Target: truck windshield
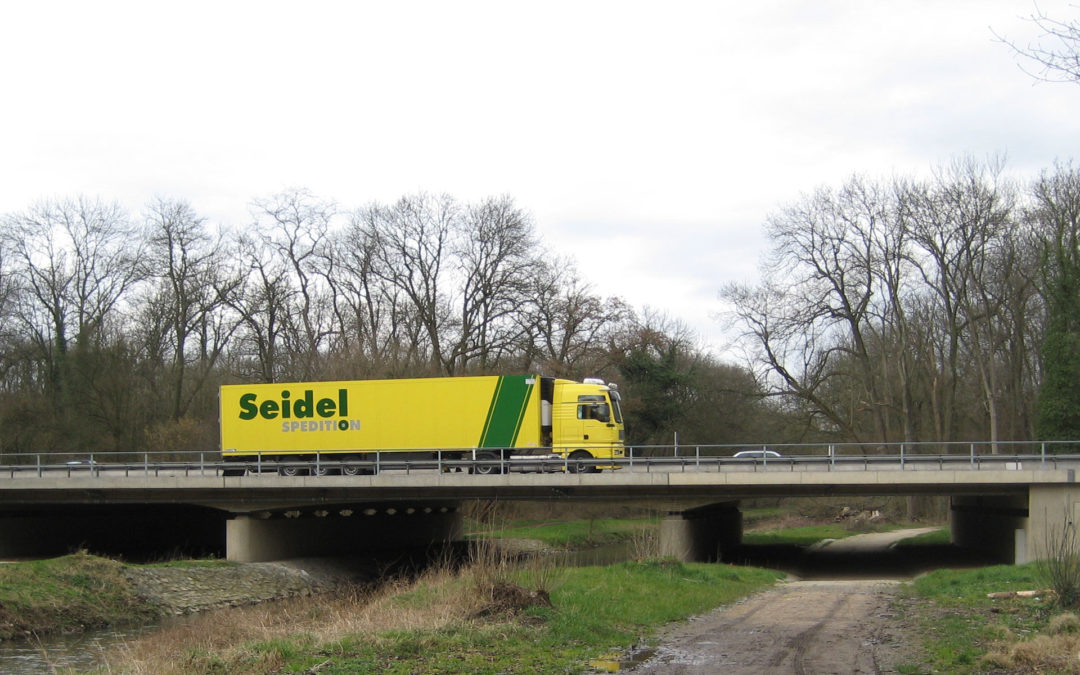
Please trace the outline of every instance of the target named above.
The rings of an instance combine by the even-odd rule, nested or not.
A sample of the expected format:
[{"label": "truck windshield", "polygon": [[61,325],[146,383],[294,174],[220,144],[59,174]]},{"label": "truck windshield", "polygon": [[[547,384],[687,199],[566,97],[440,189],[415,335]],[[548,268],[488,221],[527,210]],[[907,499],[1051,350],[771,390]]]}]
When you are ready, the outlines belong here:
[{"label": "truck windshield", "polygon": [[611,394],[611,406],[613,413],[615,422],[619,424],[623,423],[620,404],[620,396],[618,392],[612,391]]}]

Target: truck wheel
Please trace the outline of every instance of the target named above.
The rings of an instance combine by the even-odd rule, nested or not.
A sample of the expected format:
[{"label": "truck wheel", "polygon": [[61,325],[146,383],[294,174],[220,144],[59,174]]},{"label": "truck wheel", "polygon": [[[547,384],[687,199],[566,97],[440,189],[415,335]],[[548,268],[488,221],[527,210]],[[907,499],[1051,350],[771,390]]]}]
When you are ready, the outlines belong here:
[{"label": "truck wheel", "polygon": [[483,452],[476,455],[476,460],[483,463],[476,464],[469,472],[482,475],[501,474],[501,469],[499,465],[499,458],[494,452]]},{"label": "truck wheel", "polygon": [[596,466],[584,463],[594,458],[589,452],[582,450],[576,450],[569,455],[568,462],[568,471],[571,473],[595,473],[599,471]]}]

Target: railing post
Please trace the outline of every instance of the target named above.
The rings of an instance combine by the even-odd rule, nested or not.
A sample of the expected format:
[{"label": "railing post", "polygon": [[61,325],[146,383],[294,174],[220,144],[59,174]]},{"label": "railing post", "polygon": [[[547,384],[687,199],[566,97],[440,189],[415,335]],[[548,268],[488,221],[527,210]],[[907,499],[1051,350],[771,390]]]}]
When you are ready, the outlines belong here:
[{"label": "railing post", "polygon": [[377,449],[375,455],[375,469],[374,471],[376,475],[381,474],[381,454],[380,456],[381,451]]},{"label": "railing post", "polygon": [[1046,459],[1046,444],[1044,440],[1041,444],[1041,464],[1045,467]]},{"label": "railing post", "polygon": [[442,451],[440,448],[437,452],[437,469],[441,475],[442,472]]},{"label": "railing post", "polygon": [[148,458],[148,452],[144,452],[144,476],[147,477],[149,476],[149,471],[148,467],[149,463]]},{"label": "railing post", "polygon": [[700,473],[700,446],[696,446],[695,450],[696,458],[696,471]]},{"label": "railing post", "polygon": [[900,466],[902,470],[905,465],[905,443],[900,443]]},{"label": "railing post", "polygon": [[972,441],[970,444],[970,462],[972,465],[976,465],[975,455],[976,451],[975,449],[975,445]]},{"label": "railing post", "polygon": [[41,456],[40,454],[36,454],[35,457],[36,458],[37,472],[38,477],[42,477]]}]

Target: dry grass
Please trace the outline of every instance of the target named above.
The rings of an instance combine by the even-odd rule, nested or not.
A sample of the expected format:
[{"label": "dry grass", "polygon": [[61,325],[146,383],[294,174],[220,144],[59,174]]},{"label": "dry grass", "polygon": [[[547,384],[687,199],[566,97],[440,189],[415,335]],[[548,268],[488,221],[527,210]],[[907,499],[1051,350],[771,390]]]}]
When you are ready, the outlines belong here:
[{"label": "dry grass", "polygon": [[[559,581],[559,571],[548,559],[535,557],[522,560],[508,556],[487,540],[477,541],[470,565],[460,570],[447,558],[414,579],[389,581],[374,589],[345,591],[206,613],[131,642],[110,665],[110,670],[141,675],[166,675],[197,672],[275,672],[282,667],[280,650],[255,651],[252,645],[299,639],[313,645],[329,644],[350,636],[361,636],[366,644],[380,645],[380,635],[392,631],[432,631],[472,620],[513,614],[530,605],[550,605],[549,592]],[[530,588],[526,589],[514,582],[519,578]]]},{"label": "dry grass", "polygon": [[450,569],[441,566],[412,581],[391,582],[375,590],[346,592],[336,597],[329,594],[288,600],[249,607],[213,611],[185,621],[129,643],[110,667],[116,671],[147,675],[196,672],[216,662],[228,670],[227,664],[242,662],[253,672],[272,672],[278,667],[264,659],[281,658],[273,653],[251,654],[249,645],[303,635],[313,643],[331,642],[347,635],[365,635],[377,640],[377,634],[389,630],[435,630],[480,612],[484,601],[472,593],[464,592],[462,580]]},{"label": "dry grass", "polygon": [[979,662],[980,667],[992,671],[1003,670],[1010,673],[1043,672],[1066,673],[1073,674],[1080,673],[1080,636],[1073,634],[1043,635],[1024,641],[1001,646],[990,651]]},{"label": "dry grass", "polygon": [[630,539],[630,559],[640,562],[651,560],[657,560],[660,556],[660,540],[658,531],[643,528]]}]

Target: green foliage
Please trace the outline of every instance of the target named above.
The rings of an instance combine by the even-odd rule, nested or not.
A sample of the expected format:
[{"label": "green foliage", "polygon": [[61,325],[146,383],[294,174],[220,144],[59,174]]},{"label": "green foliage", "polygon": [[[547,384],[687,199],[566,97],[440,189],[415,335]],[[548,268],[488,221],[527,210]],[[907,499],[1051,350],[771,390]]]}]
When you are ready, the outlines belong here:
[{"label": "green foliage", "polygon": [[593,520],[558,521],[524,521],[491,531],[483,531],[483,537],[497,539],[516,538],[537,540],[554,548],[576,548],[629,540],[638,535],[645,529],[655,529],[658,521],[654,519],[646,520],[597,519]]},{"label": "green foliage", "polygon": [[970,607],[991,606],[996,604],[986,597],[987,592],[1028,590],[1038,588],[1038,573],[1035,564],[1021,566],[1001,565],[969,570],[938,570],[917,578],[913,584],[918,594],[950,607]]},{"label": "green foliage", "polygon": [[628,349],[618,363],[620,375],[629,395],[626,401],[629,441],[635,445],[669,444],[679,422],[683,419],[692,377],[692,368],[685,357],[684,347],[664,334],[642,328],[639,340]]},{"label": "green foliage", "polygon": [[753,532],[748,532],[743,535],[743,543],[750,545],[783,544],[810,545],[826,539],[841,539],[867,531],[885,531],[899,527],[894,525],[868,530],[856,531],[841,525],[819,525]]},{"label": "green foliage", "polygon": [[1047,440],[1074,440],[1080,438],[1080,171],[1070,167],[1060,167],[1056,174],[1043,176],[1035,186],[1036,205],[1031,214],[1039,225],[1042,267],[1042,290],[1047,312],[1046,331],[1041,347],[1042,379],[1039,391],[1037,414],[1037,431],[1040,438]]}]

